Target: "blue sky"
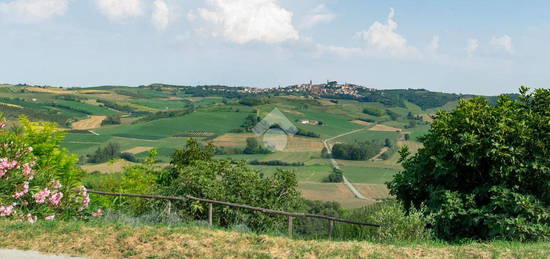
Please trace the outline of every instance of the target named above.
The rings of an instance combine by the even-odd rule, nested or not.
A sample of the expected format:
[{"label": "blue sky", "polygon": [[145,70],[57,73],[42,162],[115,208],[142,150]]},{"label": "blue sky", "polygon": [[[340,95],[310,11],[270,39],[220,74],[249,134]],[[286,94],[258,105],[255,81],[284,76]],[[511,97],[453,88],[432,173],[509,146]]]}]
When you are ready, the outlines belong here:
[{"label": "blue sky", "polygon": [[500,1],[446,1],[288,0],[0,0],[0,82],[65,86],[122,85],[142,85],[156,82],[187,85],[210,84],[241,85],[261,87],[282,86],[303,82],[333,80],[356,83],[378,88],[424,88],[436,91],[483,94],[516,92],[520,85],[541,88],[550,88],[550,11],[550,1]]}]

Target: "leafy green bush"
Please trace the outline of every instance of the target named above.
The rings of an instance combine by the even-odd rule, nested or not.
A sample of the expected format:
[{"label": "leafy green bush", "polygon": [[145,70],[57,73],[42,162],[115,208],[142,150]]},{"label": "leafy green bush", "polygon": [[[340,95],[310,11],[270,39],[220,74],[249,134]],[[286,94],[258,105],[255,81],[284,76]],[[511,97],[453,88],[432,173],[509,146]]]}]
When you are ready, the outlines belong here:
[{"label": "leafy green bush", "polygon": [[334,232],[335,237],[341,239],[349,239],[366,240],[379,242],[412,241],[423,241],[432,239],[432,234],[428,227],[428,221],[419,210],[413,209],[406,214],[401,203],[394,200],[389,200],[361,208],[342,211],[341,216],[345,218],[353,219],[355,221],[375,223],[382,226],[378,228],[347,224],[336,224]]},{"label": "leafy green bush", "polygon": [[419,139],[425,145],[412,157],[405,148],[401,153],[404,170],[396,175],[393,181],[388,184],[392,194],[402,201],[407,209],[414,207],[419,208],[423,203],[426,207],[425,213],[433,218],[433,229],[440,238],[451,240],[464,238],[485,239],[530,240],[550,240],[550,89],[539,89],[529,94],[527,88],[522,88],[520,97],[516,101],[505,95],[500,97],[496,105],[490,105],[485,98],[477,98],[467,101],[460,101],[458,107],[452,112],[441,111],[437,115],[428,134]]},{"label": "leafy green bush", "polygon": [[343,171],[339,169],[335,168],[333,168],[333,171],[328,175],[326,179],[323,180],[323,182],[338,183],[343,182]]},{"label": "leafy green bush", "polygon": [[104,147],[98,147],[98,148],[93,154],[89,155],[88,160],[89,163],[103,163],[115,158],[119,158],[121,154],[121,148],[120,144],[112,142],[110,142]]},{"label": "leafy green bush", "polygon": [[374,141],[365,141],[363,142],[356,142],[351,144],[345,143],[339,143],[334,145],[332,150],[332,154],[335,158],[339,159],[354,160],[366,160],[371,158],[377,154],[383,146],[381,143]]},{"label": "leafy green bush", "polygon": [[109,116],[101,122],[101,124],[102,126],[107,125],[117,125],[121,124],[121,118],[120,114],[114,114]]},{"label": "leafy green bush", "polygon": [[[316,133],[312,131],[308,131],[303,129],[298,128],[298,131],[296,133],[297,136],[301,136],[315,138],[320,138],[320,134]],[[323,122],[319,122],[321,126],[322,123]]]},{"label": "leafy green bush", "polygon": [[302,162],[286,162],[279,160],[260,161],[256,159],[249,162],[250,165],[258,165],[277,166],[304,166],[304,163]]},{"label": "leafy green bush", "polygon": [[26,220],[32,223],[38,220],[52,220],[56,218],[69,218],[85,216],[89,203],[89,197],[86,189],[80,183],[82,172],[76,165],[78,159],[77,156],[68,154],[66,150],[58,148],[63,137],[62,132],[57,130],[54,123],[45,123],[31,122],[23,116],[19,122],[21,126],[6,132],[4,119],[0,113],[0,218],[3,217]]},{"label": "leafy green bush", "polygon": [[[177,178],[170,182],[163,191],[165,195],[174,196],[182,196],[189,195],[201,198],[219,200],[276,210],[293,210],[299,205],[300,195],[297,189],[297,181],[294,173],[280,169],[271,177],[261,177],[258,172],[247,167],[243,161],[237,163],[226,160],[195,160],[190,165],[177,168]],[[215,205],[215,217],[216,225],[225,226],[231,226],[237,224],[245,224],[252,229],[259,231],[271,230],[281,227],[284,221],[277,217],[247,210],[243,210]],[[206,219],[205,211],[207,204],[192,201],[177,204],[180,211],[195,219]]]},{"label": "leafy green bush", "polygon": [[[122,172],[115,174],[106,174],[94,173],[86,177],[84,180],[86,184],[90,189],[108,192],[121,193],[154,194],[158,194],[160,189],[158,182],[162,170],[155,165],[157,153],[156,149],[152,149],[143,163],[125,167]],[[158,209],[160,205],[164,204],[164,201],[126,197],[118,197],[95,195],[93,201],[95,205],[111,210],[115,210],[135,216],[145,214]]]}]

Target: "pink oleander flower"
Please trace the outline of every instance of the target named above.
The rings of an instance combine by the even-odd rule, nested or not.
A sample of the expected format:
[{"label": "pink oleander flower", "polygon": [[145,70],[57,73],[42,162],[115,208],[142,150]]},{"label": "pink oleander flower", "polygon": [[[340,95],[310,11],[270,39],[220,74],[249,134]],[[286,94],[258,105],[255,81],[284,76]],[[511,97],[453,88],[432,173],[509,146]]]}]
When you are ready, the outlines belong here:
[{"label": "pink oleander flower", "polygon": [[55,206],[59,205],[61,200],[63,197],[63,193],[56,190],[54,192],[53,190],[51,197],[50,195],[49,202],[50,204]]},{"label": "pink oleander flower", "polygon": [[23,183],[23,187],[21,191],[20,192],[16,192],[12,197],[16,199],[18,199],[27,193],[28,193],[29,189],[29,182],[26,181]]},{"label": "pink oleander flower", "polygon": [[81,211],[85,209],[86,208],[88,208],[90,200],[89,195],[87,191],[86,187],[82,186],[77,187],[77,190],[80,190],[80,194],[83,198],[82,202],[82,206],[79,210]]},{"label": "pink oleander flower", "polygon": [[37,204],[43,204],[48,196],[50,195],[51,191],[46,188],[38,193],[37,193],[33,196]]},{"label": "pink oleander flower", "polygon": [[92,213],[92,216],[95,217],[102,217],[103,215],[102,209],[100,207],[97,211]]},{"label": "pink oleander flower", "polygon": [[90,199],[88,195],[84,197],[82,204],[83,208],[88,208],[90,200]]},{"label": "pink oleander flower", "polygon": [[31,167],[33,166],[29,163],[25,163],[24,165],[23,163],[23,176],[27,177],[30,181],[33,177],[33,175],[34,173]]},{"label": "pink oleander flower", "polygon": [[9,161],[8,158],[0,158],[0,177],[4,176],[8,171],[16,167],[17,167],[17,162],[16,160],[12,161]]},{"label": "pink oleander flower", "polygon": [[53,215],[52,215],[45,217],[45,220],[53,220],[55,218],[55,214]]},{"label": "pink oleander flower", "polygon": [[32,214],[27,214],[27,221],[32,224],[36,222],[37,221],[37,217],[35,216],[30,215]]},{"label": "pink oleander flower", "polygon": [[13,212],[14,206],[12,205],[10,205],[6,207],[2,206],[0,206],[0,217],[5,217],[10,216]]},{"label": "pink oleander flower", "polygon": [[5,126],[6,128],[6,124],[4,123],[0,123],[0,129],[4,128]]}]

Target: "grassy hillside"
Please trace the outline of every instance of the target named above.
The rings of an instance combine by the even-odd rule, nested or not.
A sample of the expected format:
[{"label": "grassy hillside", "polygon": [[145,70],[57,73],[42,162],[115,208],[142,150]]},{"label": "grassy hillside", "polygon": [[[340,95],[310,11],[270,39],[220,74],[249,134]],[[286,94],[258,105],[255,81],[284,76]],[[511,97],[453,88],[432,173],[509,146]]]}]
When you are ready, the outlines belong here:
[{"label": "grassy hillside", "polygon": [[39,221],[33,225],[23,222],[0,220],[0,226],[3,230],[0,240],[0,247],[12,249],[35,250],[47,253],[61,253],[76,256],[85,256],[93,258],[214,258],[228,257],[235,258],[408,258],[412,257],[419,258],[544,258],[550,257],[550,243],[518,243],[498,242],[478,244],[451,245],[444,243],[394,244],[381,244],[365,242],[335,242],[327,240],[297,240],[282,236],[232,232],[189,225],[159,226],[149,226],[145,225],[135,226],[117,223],[93,222],[88,223],[80,222]]},{"label": "grassy hillside", "polygon": [[[328,188],[323,182],[332,171],[331,160],[321,156],[324,139],[332,139],[328,144],[353,143],[357,141],[377,141],[381,143],[388,138],[398,147],[404,145],[419,147],[417,139],[428,131],[430,115],[441,109],[448,109],[457,103],[456,99],[472,97],[418,90],[383,90],[373,93],[373,98],[362,99],[333,96],[325,98],[303,94],[248,94],[235,92],[237,88],[214,86],[188,87],[155,84],[140,87],[110,86],[64,89],[66,88],[4,85],[0,86],[0,106],[9,119],[26,114],[33,120],[53,121],[68,130],[63,146],[83,157],[83,169],[88,170],[98,170],[110,173],[120,170],[122,163],[109,163],[95,164],[87,163],[85,157],[110,142],[119,144],[122,152],[130,152],[138,159],[144,159],[151,148],[157,148],[161,163],[168,163],[173,152],[184,145],[186,138],[193,137],[204,143],[212,141],[217,147],[245,149],[247,138],[256,136],[242,127],[247,116],[254,114],[262,118],[277,107],[301,131],[320,136],[316,138],[298,137],[292,138],[284,151],[270,154],[231,154],[217,155],[216,159],[255,160],[264,162],[278,160],[289,163],[300,162],[305,166],[252,166],[260,173],[269,176],[279,168],[294,170],[304,192],[313,194],[308,198],[338,201],[347,207],[364,206],[345,188],[339,191],[325,192],[326,197],[320,197],[316,193]],[[376,188],[385,188],[384,184],[400,169],[394,149],[385,160],[365,161],[338,160],[338,163],[349,180],[355,184],[377,184]],[[108,116],[120,117],[117,123],[101,123]],[[242,103],[246,99],[263,98],[260,103]],[[404,134],[410,134],[410,142],[403,142]],[[318,125],[300,122],[305,120],[318,122]],[[374,150],[378,153],[384,150]],[[390,98],[377,98],[383,96]]]}]

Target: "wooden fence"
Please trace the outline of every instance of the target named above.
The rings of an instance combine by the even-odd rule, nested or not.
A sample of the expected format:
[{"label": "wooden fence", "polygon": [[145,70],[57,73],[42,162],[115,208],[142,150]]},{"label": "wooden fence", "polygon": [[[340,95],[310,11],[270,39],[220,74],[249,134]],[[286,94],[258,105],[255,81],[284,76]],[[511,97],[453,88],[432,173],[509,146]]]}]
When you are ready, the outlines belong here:
[{"label": "wooden fence", "polygon": [[165,196],[153,195],[118,193],[112,193],[92,190],[88,190],[89,193],[112,196],[119,196],[143,198],[182,201],[193,200],[201,202],[208,203],[208,222],[209,226],[213,226],[213,208],[212,204],[215,204],[227,206],[235,208],[246,209],[261,212],[267,214],[288,216],[288,234],[292,237],[293,227],[293,218],[296,217],[313,218],[329,220],[328,235],[331,238],[334,226],[334,222],[338,222],[372,227],[380,227],[380,225],[371,223],[361,222],[321,215],[304,213],[280,211],[262,208],[222,201],[198,198],[188,195],[184,197]]}]

